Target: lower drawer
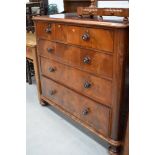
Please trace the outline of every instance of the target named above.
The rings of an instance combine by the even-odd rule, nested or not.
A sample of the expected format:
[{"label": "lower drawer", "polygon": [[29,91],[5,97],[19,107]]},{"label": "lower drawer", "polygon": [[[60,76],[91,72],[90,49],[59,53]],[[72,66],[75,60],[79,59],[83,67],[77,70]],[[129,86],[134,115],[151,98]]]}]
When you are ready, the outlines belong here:
[{"label": "lower drawer", "polygon": [[[50,60],[43,58],[42,57],[40,61],[41,63],[41,70],[43,75],[63,84],[68,87],[89,97],[101,103],[110,107],[112,102],[112,85],[111,81],[106,80],[89,74],[85,72],[73,68],[66,65],[63,65],[52,60],[48,61]],[[66,81],[65,83],[63,82]]]},{"label": "lower drawer", "polygon": [[110,109],[85,97],[80,95],[69,89],[55,82],[44,77],[43,76],[41,80],[42,88],[42,95],[57,104],[65,110],[76,117],[82,121],[87,125],[92,128],[96,131],[105,136],[108,136],[109,134],[109,123],[110,113]]}]

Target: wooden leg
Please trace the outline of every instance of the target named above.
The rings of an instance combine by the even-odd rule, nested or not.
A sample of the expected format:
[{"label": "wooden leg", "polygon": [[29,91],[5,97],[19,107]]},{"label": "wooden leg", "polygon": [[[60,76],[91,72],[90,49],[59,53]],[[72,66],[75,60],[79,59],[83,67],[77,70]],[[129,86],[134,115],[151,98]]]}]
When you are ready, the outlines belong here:
[{"label": "wooden leg", "polygon": [[26,82],[28,82],[28,63],[26,59]]},{"label": "wooden leg", "polygon": [[109,154],[112,155],[120,155],[120,147],[112,146],[112,144],[109,148]]}]

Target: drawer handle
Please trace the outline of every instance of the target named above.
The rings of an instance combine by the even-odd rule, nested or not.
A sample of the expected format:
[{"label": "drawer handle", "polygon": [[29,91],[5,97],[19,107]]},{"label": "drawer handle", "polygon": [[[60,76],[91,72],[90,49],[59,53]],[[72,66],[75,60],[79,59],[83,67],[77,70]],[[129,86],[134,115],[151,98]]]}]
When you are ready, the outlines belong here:
[{"label": "drawer handle", "polygon": [[56,90],[51,90],[49,93],[52,97],[55,93],[56,95]]},{"label": "drawer handle", "polygon": [[46,34],[47,33],[51,33],[51,28],[49,27],[45,29]]},{"label": "drawer handle", "polygon": [[85,117],[89,112],[89,108],[85,108],[82,112],[82,113]]},{"label": "drawer handle", "polygon": [[91,87],[91,83],[87,82],[85,82],[84,85],[85,88],[90,88]]},{"label": "drawer handle", "polygon": [[84,64],[89,64],[91,60],[89,57],[84,57],[83,60]]},{"label": "drawer handle", "polygon": [[54,49],[52,48],[47,48],[47,50],[50,54]]},{"label": "drawer handle", "polygon": [[55,72],[56,70],[56,68],[54,67],[49,67],[48,71],[49,69],[49,72]]},{"label": "drawer handle", "polygon": [[88,33],[84,33],[82,36],[82,38],[84,41],[88,41],[90,39],[90,35]]}]

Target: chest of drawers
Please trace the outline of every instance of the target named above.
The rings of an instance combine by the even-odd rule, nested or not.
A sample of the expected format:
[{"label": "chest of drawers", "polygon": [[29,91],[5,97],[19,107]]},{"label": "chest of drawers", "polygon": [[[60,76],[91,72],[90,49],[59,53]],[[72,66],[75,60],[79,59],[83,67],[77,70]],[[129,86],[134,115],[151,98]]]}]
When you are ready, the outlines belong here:
[{"label": "chest of drawers", "polygon": [[124,24],[122,20],[112,20],[108,21],[99,18],[89,19],[80,19],[74,14],[61,14],[59,15],[36,17],[34,19],[36,27],[37,43],[37,47],[41,84],[41,104],[44,104],[45,101],[51,105],[52,105],[95,134],[110,144],[110,154],[115,155],[119,154],[121,144],[122,122],[122,117],[123,109],[127,106],[127,102],[124,102],[124,96],[127,96],[125,89],[127,88],[125,84],[127,77],[126,72],[128,64],[128,24]]}]

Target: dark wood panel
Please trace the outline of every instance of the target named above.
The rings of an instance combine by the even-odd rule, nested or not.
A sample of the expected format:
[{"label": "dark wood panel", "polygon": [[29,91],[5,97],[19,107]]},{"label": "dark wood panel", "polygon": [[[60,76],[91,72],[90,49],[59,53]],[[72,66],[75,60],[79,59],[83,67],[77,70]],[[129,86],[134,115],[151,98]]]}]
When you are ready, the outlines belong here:
[{"label": "dark wood panel", "polygon": [[111,106],[112,96],[112,83],[109,81],[96,77],[81,71],[65,65],[63,65],[54,61],[50,61],[44,58],[41,58],[41,64],[42,74],[46,76],[64,84],[64,81],[67,81],[67,83],[65,83],[65,85],[97,101],[105,105],[110,106]]},{"label": "dark wood panel", "polygon": [[80,7],[84,6],[82,7],[90,6],[90,0],[64,0],[64,8],[65,12],[69,13],[73,12],[77,12],[77,7],[79,7],[82,6]]},{"label": "dark wood panel", "polygon": [[63,85],[58,84],[53,81],[46,79],[48,78],[42,77],[42,92],[44,96],[53,101],[75,116],[82,120],[90,126],[94,128],[99,132],[104,135],[107,136],[109,135],[109,124],[110,110],[102,105],[97,103],[74,92],[69,89],[62,86]]},{"label": "dark wood panel", "polygon": [[[121,136],[122,128],[121,124],[122,120],[122,117],[120,117],[122,112],[122,107],[123,107],[129,103],[127,101],[123,103],[123,95],[126,95],[127,91],[125,93],[124,89],[124,85],[127,83],[128,86],[128,79],[125,74],[128,67],[127,65],[128,51],[128,39],[129,35],[128,34],[128,30],[120,29],[119,30],[115,30],[114,38],[115,42],[114,48],[115,52],[114,51],[113,66],[113,99],[112,103],[113,107],[112,124],[112,130],[111,137],[116,140],[119,140]],[[124,42],[123,44],[121,43]],[[127,95],[128,97],[128,94]]]}]

